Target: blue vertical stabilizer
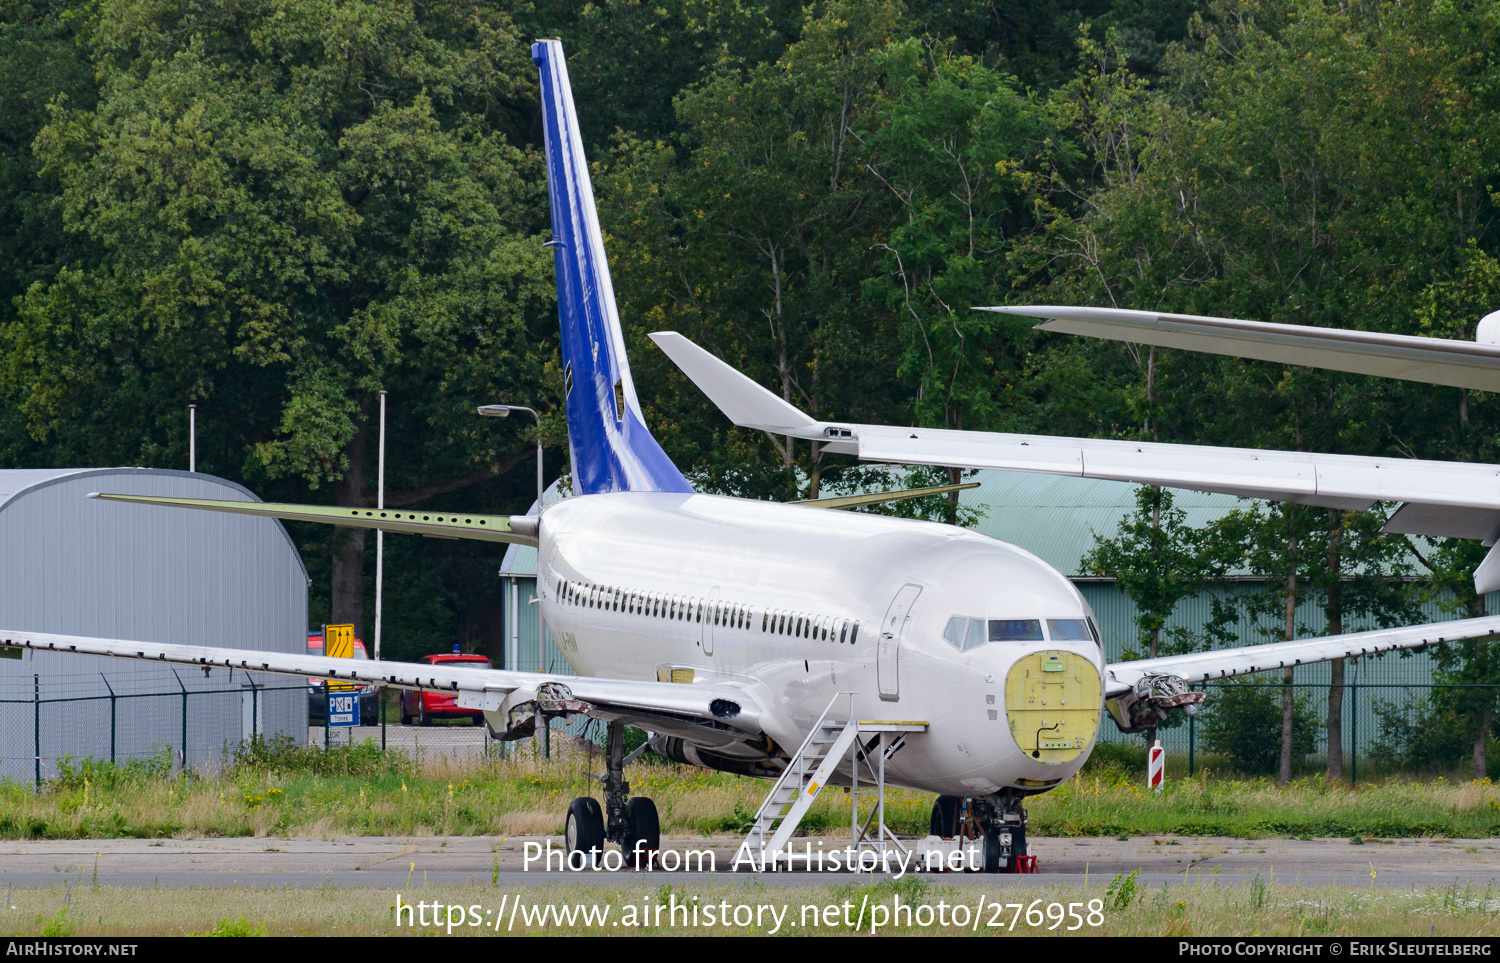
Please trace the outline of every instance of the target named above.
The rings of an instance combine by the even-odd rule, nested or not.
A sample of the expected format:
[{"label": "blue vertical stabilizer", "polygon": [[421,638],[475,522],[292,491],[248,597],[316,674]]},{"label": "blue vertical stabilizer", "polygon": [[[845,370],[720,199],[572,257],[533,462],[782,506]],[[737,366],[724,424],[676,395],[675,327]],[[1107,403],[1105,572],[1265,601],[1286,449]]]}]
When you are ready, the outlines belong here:
[{"label": "blue vertical stabilizer", "polygon": [[563,361],[568,429],[575,492],[582,494],[624,491],[690,492],[694,490],[646,429],[632,382],[562,48],[559,40],[534,43],[531,54],[539,67]]}]

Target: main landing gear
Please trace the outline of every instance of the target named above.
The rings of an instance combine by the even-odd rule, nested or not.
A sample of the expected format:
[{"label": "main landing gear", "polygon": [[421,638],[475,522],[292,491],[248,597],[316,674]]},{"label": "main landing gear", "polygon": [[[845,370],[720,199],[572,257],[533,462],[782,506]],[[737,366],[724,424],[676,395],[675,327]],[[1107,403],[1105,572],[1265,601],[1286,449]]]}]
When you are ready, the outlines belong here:
[{"label": "main landing gear", "polygon": [[1026,835],[1027,820],[1021,796],[1001,792],[995,796],[979,798],[973,797],[939,796],[933,806],[930,829],[931,834],[947,839],[959,838],[982,841],[982,871],[988,873],[1033,873],[1037,871],[1035,857],[1030,855]]},{"label": "main landing gear", "polygon": [[592,796],[573,799],[568,808],[565,833],[568,867],[573,868],[596,867],[604,864],[604,843],[619,843],[624,865],[632,865],[638,869],[647,869],[660,851],[659,817],[654,802],[647,797],[628,797],[629,785],[623,778],[624,765],[646,748],[642,747],[627,760],[624,750],[624,723],[610,722],[608,726],[605,752],[606,772],[602,779],[605,800],[603,807]]}]

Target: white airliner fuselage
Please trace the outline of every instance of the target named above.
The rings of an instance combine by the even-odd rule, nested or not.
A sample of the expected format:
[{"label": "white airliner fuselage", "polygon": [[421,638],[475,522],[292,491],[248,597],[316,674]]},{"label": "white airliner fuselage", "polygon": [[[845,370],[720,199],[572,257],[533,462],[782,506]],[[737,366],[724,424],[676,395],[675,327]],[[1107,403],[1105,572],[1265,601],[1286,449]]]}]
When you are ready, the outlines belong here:
[{"label": "white airliner fuselage", "polygon": [[[548,509],[539,528],[543,616],[570,662],[582,675],[637,679],[713,682],[743,687],[764,710],[761,727],[783,748],[795,749],[837,693],[854,693],[855,718],[927,722],[888,763],[887,778],[894,783],[955,795],[985,795],[1007,788],[1052,786],[1074,773],[1091,750],[1101,711],[1102,654],[1095,641],[1053,637],[1094,618],[1086,601],[1063,575],[1025,550],[953,526],[704,495],[626,492],[571,498]],[[1007,685],[1028,688],[1012,676],[1031,663],[1038,668],[1031,686],[1057,691],[1050,705],[1026,709],[1007,700]],[[984,637],[949,642],[954,618],[982,624]],[[1034,635],[1036,640],[989,641],[991,621]]]}]

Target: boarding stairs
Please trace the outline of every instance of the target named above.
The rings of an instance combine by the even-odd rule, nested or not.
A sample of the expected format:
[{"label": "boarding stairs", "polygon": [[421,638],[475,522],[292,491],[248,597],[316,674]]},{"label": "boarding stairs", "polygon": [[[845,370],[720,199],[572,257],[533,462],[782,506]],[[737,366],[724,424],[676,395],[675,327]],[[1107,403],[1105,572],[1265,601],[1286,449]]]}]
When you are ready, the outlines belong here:
[{"label": "boarding stairs", "polygon": [[[855,756],[851,793],[854,812],[851,823],[856,847],[873,846],[883,854],[889,844],[905,853],[905,849],[884,825],[884,763],[899,749],[904,735],[891,739],[893,733],[925,732],[927,722],[860,721],[853,718],[853,693],[841,692],[833,698],[766,797],[741,848],[766,866],[784,849],[827,782],[853,749]],[[859,773],[862,763],[874,785],[863,792],[878,792],[877,805],[863,829],[859,824]],[[841,699],[846,704],[843,714],[834,711]],[[874,837],[870,837],[870,823],[879,820]]]}]

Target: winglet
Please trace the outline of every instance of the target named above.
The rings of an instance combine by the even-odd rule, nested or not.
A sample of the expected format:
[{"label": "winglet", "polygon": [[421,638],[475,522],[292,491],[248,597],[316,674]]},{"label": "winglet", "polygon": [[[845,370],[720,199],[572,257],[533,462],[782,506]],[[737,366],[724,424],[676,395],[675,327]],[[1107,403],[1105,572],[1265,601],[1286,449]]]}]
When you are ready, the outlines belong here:
[{"label": "winglet", "polygon": [[817,421],[729,365],[676,332],[656,332],[648,335],[688,377],[736,425],[782,434],[797,434],[802,430],[819,428]]}]

